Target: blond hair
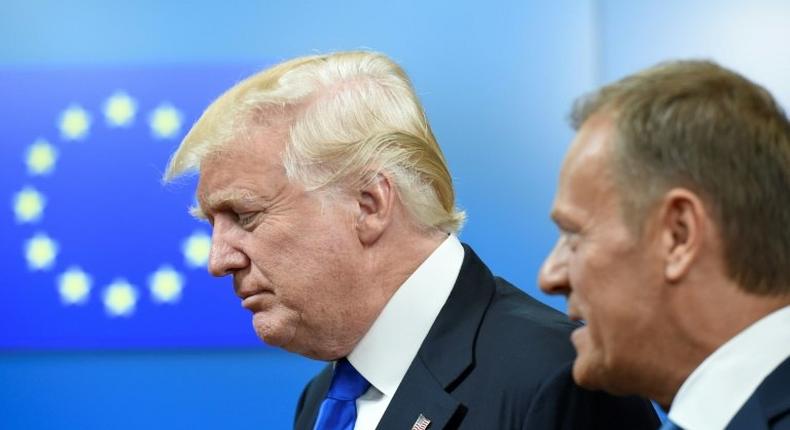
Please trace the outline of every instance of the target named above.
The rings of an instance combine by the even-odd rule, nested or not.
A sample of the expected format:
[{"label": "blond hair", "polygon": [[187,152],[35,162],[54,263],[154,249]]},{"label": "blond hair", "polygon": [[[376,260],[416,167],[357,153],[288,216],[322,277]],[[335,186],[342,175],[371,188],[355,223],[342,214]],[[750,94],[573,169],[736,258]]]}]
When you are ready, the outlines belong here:
[{"label": "blond hair", "polygon": [[357,51],[302,57],[287,61],[247,78],[227,91],[209,106],[184,139],[170,160],[165,176],[168,181],[186,172],[199,170],[201,161],[208,155],[219,153],[233,140],[257,127],[266,126],[272,117],[287,115],[291,121],[283,162],[288,177],[301,183],[310,191],[345,183],[362,182],[372,179],[378,173],[385,172],[393,179],[402,202],[417,223],[422,226],[448,232],[458,232],[466,215],[455,207],[455,197],[449,170],[409,79],[401,68],[386,56],[378,53]]}]

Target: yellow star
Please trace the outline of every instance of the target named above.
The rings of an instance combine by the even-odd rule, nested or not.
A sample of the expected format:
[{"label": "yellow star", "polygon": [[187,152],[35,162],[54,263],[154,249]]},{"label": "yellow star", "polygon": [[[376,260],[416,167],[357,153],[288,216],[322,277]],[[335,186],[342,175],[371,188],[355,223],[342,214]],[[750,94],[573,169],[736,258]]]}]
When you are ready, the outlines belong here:
[{"label": "yellow star", "polygon": [[31,187],[25,187],[14,196],[14,210],[17,222],[20,223],[32,223],[41,219],[46,202],[45,197],[35,189]]},{"label": "yellow star", "polygon": [[168,266],[163,266],[149,277],[149,286],[154,301],[158,303],[174,303],[180,300],[183,283],[183,276]]},{"label": "yellow star", "polygon": [[57,158],[57,150],[44,139],[38,139],[29,147],[26,162],[28,168],[28,172],[32,175],[45,175],[52,172]]},{"label": "yellow star", "polygon": [[137,292],[135,288],[124,279],[117,279],[106,288],[103,295],[105,308],[106,312],[111,316],[121,316],[128,317],[134,312],[137,300]]},{"label": "yellow star", "polygon": [[194,233],[183,242],[182,246],[182,250],[184,254],[186,264],[191,267],[206,267],[211,247],[211,239],[207,234],[198,231]]},{"label": "yellow star", "polygon": [[39,233],[27,241],[26,246],[26,259],[30,270],[48,270],[53,266],[58,252],[58,246],[56,242],[43,233]]},{"label": "yellow star", "polygon": [[151,114],[149,120],[149,124],[154,137],[162,139],[175,137],[181,128],[182,120],[182,114],[170,104],[164,103],[156,108]]},{"label": "yellow star", "polygon": [[107,99],[104,105],[104,113],[107,124],[111,127],[129,127],[133,122],[137,109],[137,105],[136,101],[123,91],[117,91]]},{"label": "yellow star", "polygon": [[59,122],[59,127],[62,137],[67,140],[82,140],[87,136],[91,123],[91,118],[88,112],[77,105],[71,105],[61,114]]},{"label": "yellow star", "polygon": [[64,305],[84,304],[88,299],[92,281],[90,277],[78,267],[71,267],[60,275],[58,282],[58,290],[62,301]]}]

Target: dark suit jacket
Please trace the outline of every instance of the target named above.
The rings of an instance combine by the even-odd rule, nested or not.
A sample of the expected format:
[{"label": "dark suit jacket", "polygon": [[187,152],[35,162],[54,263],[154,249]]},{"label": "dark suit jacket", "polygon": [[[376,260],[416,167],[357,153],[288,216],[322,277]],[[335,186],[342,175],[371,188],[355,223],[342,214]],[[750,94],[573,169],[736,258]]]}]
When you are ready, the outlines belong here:
[{"label": "dark suit jacket", "polygon": [[727,426],[727,430],[790,430],[790,358],[788,358],[767,377],[756,390]]},{"label": "dark suit jacket", "polygon": [[[574,351],[568,337],[576,326],[563,314],[539,302],[500,278],[495,277],[469,247],[465,245],[465,257],[455,285],[378,425],[378,429],[411,429],[420,414],[431,420],[430,430],[449,429],[623,429],[634,430],[659,428],[659,422],[649,402],[636,398],[620,398],[579,388],[572,382],[571,369]],[[312,430],[321,403],[329,387],[333,367],[329,364],[304,390],[297,406],[295,429]]]}]

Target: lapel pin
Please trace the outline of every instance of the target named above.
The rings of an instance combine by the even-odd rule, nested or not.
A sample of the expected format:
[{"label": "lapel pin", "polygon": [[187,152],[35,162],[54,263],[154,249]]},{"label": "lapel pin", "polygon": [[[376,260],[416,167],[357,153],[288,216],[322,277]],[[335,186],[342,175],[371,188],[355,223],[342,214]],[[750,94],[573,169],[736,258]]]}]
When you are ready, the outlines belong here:
[{"label": "lapel pin", "polygon": [[429,426],[431,422],[431,420],[427,418],[422,414],[420,414],[411,429],[412,430],[426,430]]}]

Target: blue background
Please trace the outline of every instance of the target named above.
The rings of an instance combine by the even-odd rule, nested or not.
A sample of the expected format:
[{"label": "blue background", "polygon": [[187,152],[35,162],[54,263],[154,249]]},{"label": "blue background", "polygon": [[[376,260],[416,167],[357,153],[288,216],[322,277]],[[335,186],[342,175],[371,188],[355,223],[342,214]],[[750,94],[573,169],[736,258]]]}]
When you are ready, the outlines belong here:
[{"label": "blue background", "polygon": [[[0,183],[0,195],[10,196],[23,186],[33,186],[47,198],[41,221],[16,225],[12,210],[0,213],[3,240],[10,244],[3,251],[4,264],[12,263],[3,273],[7,287],[0,308],[0,326],[9,328],[0,332],[0,349],[104,348],[226,346],[254,346],[260,343],[252,332],[237,327],[249,324],[249,316],[239,311],[238,299],[226,289],[227,283],[206,276],[205,266],[193,267],[185,262],[180,244],[196,231],[210,235],[210,227],[188,217],[186,209],[193,202],[194,178],[163,188],[161,178],[169,157],[189,125],[168,139],[155,139],[148,125],[147,114],[165,100],[178,108],[192,122],[216,94],[239,78],[240,67],[136,66],[117,68],[80,66],[57,70],[0,70],[0,91],[7,102],[0,106],[0,117],[13,119],[6,125],[3,170],[10,178]],[[185,276],[184,290],[179,301],[171,304],[158,304],[147,295],[148,276],[164,264]],[[101,291],[116,278],[123,278],[142,292],[130,317],[109,317],[104,309]],[[58,276],[70,266],[78,266],[92,277],[93,287],[86,304],[63,306],[56,288]],[[106,125],[101,110],[103,102],[120,87],[138,100],[138,113],[131,127],[121,128]],[[59,251],[52,269],[29,271],[22,246],[35,232],[44,232],[58,242]],[[54,171],[44,176],[28,175],[23,159],[29,144],[41,135],[59,151]],[[76,102],[93,115],[90,130],[83,141],[71,141],[60,136],[57,119],[61,111]]]},{"label": "blue background", "polygon": [[[95,106],[119,85],[135,95],[146,93],[153,83],[180,76],[168,91],[181,98],[187,123],[194,120],[203,104],[240,77],[271,62],[309,53],[366,47],[385,52],[403,65],[412,78],[455,176],[459,204],[468,211],[469,222],[462,234],[496,272],[560,309],[563,300],[543,297],[535,288],[536,271],[557,234],[547,217],[563,153],[573,135],[564,122],[572,99],[596,86],[669,57],[707,56],[743,72],[775,92],[786,107],[790,98],[790,3],[779,1],[690,1],[634,2],[605,0],[446,2],[281,1],[163,2],[147,0],[134,2],[3,1],[0,17],[0,121],[4,134],[0,149],[0,198],[0,207],[1,337],[18,343],[0,354],[0,428],[289,428],[294,404],[302,385],[322,364],[255,344],[247,313],[239,307],[226,280],[214,280],[197,270],[185,270],[190,291],[180,305],[211,314],[188,322],[188,313],[148,315],[162,337],[134,348],[113,329],[100,344],[113,348],[64,348],[75,344],[58,335],[74,315],[38,315],[27,312],[43,274],[27,274],[8,195],[26,182],[20,149],[31,142],[10,139],[28,124],[18,119],[51,111],[52,118],[79,92],[78,100]],[[54,183],[45,221],[65,220],[59,229],[64,244],[90,231],[96,244],[113,243],[101,234],[128,239],[134,246],[92,258],[116,262],[118,272],[136,273],[135,256],[160,253],[163,260],[174,252],[162,245],[183,236],[182,232],[146,241],[160,224],[194,231],[183,209],[189,202],[188,191],[160,189],[152,178],[160,173],[175,142],[162,142],[158,148],[142,150],[119,138],[128,157],[105,172],[101,184],[70,172],[87,171],[76,160],[113,156],[97,146],[61,156],[57,176],[66,183]],[[108,192],[126,173],[140,176],[134,186],[145,205],[113,198],[103,208],[87,194],[57,203],[58,187],[77,186],[89,193]],[[36,337],[57,349],[21,348]],[[155,93],[140,102],[159,103]],[[200,303],[189,304],[190,297],[200,297]]]}]

